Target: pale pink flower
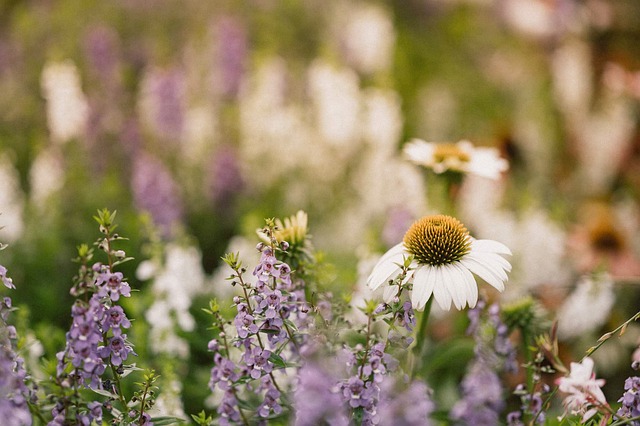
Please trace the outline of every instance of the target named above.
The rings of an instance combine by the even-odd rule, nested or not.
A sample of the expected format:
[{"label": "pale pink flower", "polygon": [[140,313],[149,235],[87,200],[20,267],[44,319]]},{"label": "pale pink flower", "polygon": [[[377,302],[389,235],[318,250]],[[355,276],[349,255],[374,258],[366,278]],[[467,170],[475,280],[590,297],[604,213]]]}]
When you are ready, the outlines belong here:
[{"label": "pale pink flower", "polygon": [[567,412],[576,415],[582,415],[582,422],[586,421],[598,412],[599,408],[608,406],[606,399],[601,389],[605,382],[603,379],[596,379],[594,371],[594,361],[587,356],[582,362],[578,363],[572,362],[569,376],[560,378],[557,382],[560,391],[569,394],[565,397],[564,404]]}]

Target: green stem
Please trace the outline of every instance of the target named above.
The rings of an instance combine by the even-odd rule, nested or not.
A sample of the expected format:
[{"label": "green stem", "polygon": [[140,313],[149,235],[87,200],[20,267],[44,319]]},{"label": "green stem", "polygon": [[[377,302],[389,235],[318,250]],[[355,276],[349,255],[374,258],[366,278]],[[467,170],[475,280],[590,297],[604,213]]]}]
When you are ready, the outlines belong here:
[{"label": "green stem", "polygon": [[423,311],[420,317],[420,322],[418,330],[415,337],[416,341],[413,350],[413,361],[411,369],[411,377],[414,378],[417,372],[421,369],[422,365],[421,363],[425,345],[427,332],[428,319],[430,315],[430,312],[433,301],[433,296],[427,302]]},{"label": "green stem", "polygon": [[116,386],[116,391],[117,389],[119,399],[123,406],[123,412],[126,412],[128,407],[127,406],[128,404],[123,394],[119,374],[117,373],[117,369],[110,359],[109,363],[112,371],[112,372]]}]

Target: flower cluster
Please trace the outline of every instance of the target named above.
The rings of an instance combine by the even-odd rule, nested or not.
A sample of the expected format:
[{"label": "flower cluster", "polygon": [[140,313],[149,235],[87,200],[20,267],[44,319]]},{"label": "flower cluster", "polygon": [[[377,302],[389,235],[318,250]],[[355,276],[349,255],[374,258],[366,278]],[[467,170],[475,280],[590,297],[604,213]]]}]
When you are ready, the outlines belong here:
[{"label": "flower cluster", "polygon": [[[24,367],[24,361],[16,352],[14,341],[18,338],[15,327],[7,322],[9,314],[12,310],[12,299],[5,296],[0,303],[0,413],[6,426],[24,426],[32,424],[32,418],[27,404],[32,395],[26,384],[27,373]],[[10,277],[6,277],[7,269],[0,264],[0,276],[6,287],[11,289],[15,288]]]},{"label": "flower cluster", "polygon": [[630,424],[635,426],[640,425],[640,379],[637,375],[626,379],[624,387],[625,391],[623,395],[618,401],[621,405],[616,414],[616,418],[623,419],[635,418],[639,420],[633,421]]},{"label": "flower cluster", "polygon": [[[276,371],[288,367],[282,356],[298,357],[305,338],[298,331],[304,324],[310,308],[305,300],[301,282],[292,280],[291,269],[288,264],[278,260],[275,255],[276,250],[286,250],[289,243],[272,239],[270,244],[261,243],[256,247],[261,253],[260,261],[253,271],[256,283],[246,283],[243,274],[246,270],[234,254],[229,254],[223,259],[233,269],[232,284],[241,286],[242,294],[233,298],[236,312],[233,322],[235,334],[233,338],[229,339],[217,307],[211,309],[219,329],[221,341],[215,340],[210,342],[209,349],[214,352],[214,364],[209,385],[213,392],[217,388],[223,391],[222,402],[217,409],[221,424],[237,421],[245,415],[240,407],[241,396],[236,388],[237,383],[242,377],[248,380],[246,387],[249,393],[262,395],[260,403],[255,408],[256,415],[261,419],[280,414],[283,410],[281,403],[282,390],[276,381]],[[231,347],[238,349],[242,353],[238,359],[232,359]],[[264,229],[267,235],[273,236],[273,225]]]},{"label": "flower cluster", "polygon": [[468,310],[468,316],[471,322],[466,332],[474,337],[475,345],[474,349],[475,357],[461,385],[462,391],[462,399],[455,404],[451,413],[452,418],[469,424],[486,425],[497,424],[500,412],[504,409],[503,387],[498,372],[504,371],[513,372],[517,370],[516,351],[508,337],[509,333],[508,327],[501,320],[499,307],[496,303],[487,307],[484,301],[480,300],[475,308]]}]

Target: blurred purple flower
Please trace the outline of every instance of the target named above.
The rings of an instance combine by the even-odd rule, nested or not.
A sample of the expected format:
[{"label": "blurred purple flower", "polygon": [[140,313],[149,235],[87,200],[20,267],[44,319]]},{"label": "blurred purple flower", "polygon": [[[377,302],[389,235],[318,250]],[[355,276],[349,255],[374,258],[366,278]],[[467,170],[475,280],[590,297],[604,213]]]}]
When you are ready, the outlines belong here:
[{"label": "blurred purple flower", "polygon": [[228,146],[223,146],[218,148],[212,159],[207,176],[206,188],[208,189],[207,196],[217,209],[224,211],[233,204],[233,201],[239,193],[243,190],[245,183],[240,170],[237,154],[234,149]]},{"label": "blurred purple flower", "polygon": [[108,88],[113,87],[117,73],[117,68],[120,54],[119,51],[119,38],[114,29],[107,26],[97,26],[90,29],[84,40],[84,51],[92,70],[101,78],[101,82]]},{"label": "blurred purple flower", "polygon": [[313,426],[324,423],[334,425],[345,426],[349,424],[341,398],[337,391],[337,382],[330,372],[311,362],[307,362],[298,372],[297,385],[293,395],[295,411],[294,426]]},{"label": "blurred purple flower", "polygon": [[142,103],[146,117],[156,135],[166,141],[172,141],[177,144],[181,141],[185,124],[185,113],[186,83],[183,70],[176,68],[164,70],[154,70],[148,73],[143,83],[142,94]]},{"label": "blurred purple flower", "polygon": [[381,392],[380,401],[378,406],[379,424],[384,425],[411,426],[428,426],[432,424],[429,418],[430,414],[435,410],[435,404],[431,398],[431,391],[423,381],[415,380],[407,386],[403,386],[404,391],[398,391],[398,386],[394,381],[387,376],[381,385]]},{"label": "blurred purple flower", "polygon": [[414,215],[404,208],[397,205],[390,210],[382,231],[382,237],[383,243],[389,247],[394,246],[397,242],[402,240],[406,231],[411,225],[415,219]]},{"label": "blurred purple flower", "polygon": [[500,380],[495,371],[483,363],[477,361],[473,363],[462,382],[462,397],[453,407],[450,414],[452,419],[468,424],[479,426],[493,426],[499,424],[499,415],[504,407],[503,389]]},{"label": "blurred purple flower", "polygon": [[160,227],[161,235],[166,238],[170,237],[174,226],[183,219],[183,207],[178,186],[168,170],[160,161],[148,154],[143,153],[135,158],[132,180],[132,187],[135,204],[139,210],[149,212],[156,226]]},{"label": "blurred purple flower", "polygon": [[214,89],[219,93],[228,98],[235,98],[239,91],[245,70],[245,63],[248,51],[246,30],[238,18],[226,16],[219,19],[215,24],[215,33],[216,43],[215,62],[218,66],[219,74],[214,77]]}]

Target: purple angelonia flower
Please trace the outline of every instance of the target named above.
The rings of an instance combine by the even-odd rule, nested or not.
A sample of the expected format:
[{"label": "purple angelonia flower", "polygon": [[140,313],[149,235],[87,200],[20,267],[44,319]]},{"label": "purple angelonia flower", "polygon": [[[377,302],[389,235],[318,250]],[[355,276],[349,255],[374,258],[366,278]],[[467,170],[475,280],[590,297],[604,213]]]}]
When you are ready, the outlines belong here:
[{"label": "purple angelonia flower", "polygon": [[129,328],[131,325],[131,323],[123,311],[122,307],[116,305],[111,307],[105,312],[104,317],[104,324],[103,324],[105,331],[112,330],[114,336],[120,336],[122,332],[120,328]]},{"label": "purple angelonia flower", "polygon": [[125,343],[126,335],[121,335],[110,338],[107,345],[98,348],[98,352],[103,359],[110,359],[111,363],[117,366],[121,365],[123,361],[127,359],[128,354],[132,352],[132,348]]},{"label": "purple angelonia flower", "polygon": [[123,281],[123,274],[120,272],[111,273],[108,269],[99,274],[96,280],[96,285],[99,289],[97,294],[101,297],[108,296],[113,301],[119,301],[120,296],[129,297],[131,290],[129,284]]},{"label": "purple angelonia flower", "polygon": [[12,279],[5,274],[7,274],[7,270],[5,266],[0,265],[0,279],[5,286],[6,287],[10,289],[15,289],[15,285],[13,283]]},{"label": "purple angelonia flower", "polygon": [[230,360],[217,353],[214,356],[214,366],[211,371],[211,377],[209,383],[210,390],[213,390],[216,385],[221,389],[227,391],[232,387],[233,383],[237,381],[240,377],[235,364]]},{"label": "purple angelonia flower", "polygon": [[224,394],[222,400],[217,409],[218,414],[220,415],[219,422],[220,425],[223,426],[235,424],[240,421],[240,415],[238,406],[238,402],[235,396],[231,390],[227,390]]},{"label": "purple angelonia flower", "polygon": [[[640,377],[636,376],[626,378],[624,386],[625,392],[618,401],[621,405],[616,414],[616,419],[623,420],[640,416]],[[640,421],[636,420],[628,424],[635,426],[640,426]]]}]

